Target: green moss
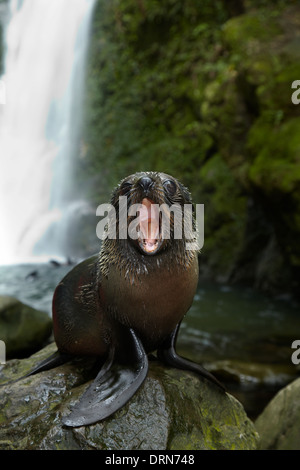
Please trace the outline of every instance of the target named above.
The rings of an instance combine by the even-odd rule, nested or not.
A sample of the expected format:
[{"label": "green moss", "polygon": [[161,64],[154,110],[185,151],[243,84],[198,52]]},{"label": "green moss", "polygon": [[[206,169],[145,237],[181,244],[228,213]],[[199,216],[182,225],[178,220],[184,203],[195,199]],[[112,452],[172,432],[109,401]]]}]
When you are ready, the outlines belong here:
[{"label": "green moss", "polygon": [[[248,50],[251,51],[251,48],[255,47],[255,42],[265,42],[273,39],[277,35],[283,32],[278,23],[270,22],[269,9],[263,8],[259,10],[256,10],[253,14],[249,13],[230,19],[224,26],[224,33],[225,39],[235,51],[242,53]],[[276,16],[279,16],[279,10],[278,12]],[[248,41],[252,41],[249,45]]]},{"label": "green moss", "polygon": [[247,199],[243,193],[228,167],[220,155],[216,154],[203,166],[200,172],[200,176],[202,195],[199,195],[199,201],[203,202],[205,206],[205,233],[204,246],[202,250],[202,256],[213,268],[217,273],[226,275],[243,244],[244,228],[246,217],[246,205]]},{"label": "green moss", "polygon": [[190,433],[186,434],[182,434],[178,433],[174,438],[169,449],[170,450],[206,450],[210,448],[210,443],[207,443],[207,441],[203,442],[203,434],[197,429],[193,429]]},{"label": "green moss", "polygon": [[251,166],[249,174],[250,179],[258,186],[262,187],[269,193],[275,192],[290,193],[296,190],[300,185],[300,167],[299,163],[300,147],[300,123],[298,118],[291,119],[278,126],[273,126],[267,120],[262,117],[253,125],[249,134],[249,148],[256,157]]},{"label": "green moss", "polygon": [[203,160],[211,143],[211,137],[201,122],[200,109],[203,89],[207,81],[205,75],[213,72],[213,63],[207,60],[210,44],[218,44],[221,23],[228,17],[222,2],[203,2],[201,10],[190,0],[183,2],[172,0],[159,3],[152,0],[145,0],[137,4],[131,0],[108,2],[100,0],[96,6],[88,73],[86,125],[85,137],[87,148],[83,170],[92,174],[105,172],[105,182],[97,187],[91,184],[91,189],[98,199],[108,186],[112,186],[125,175],[138,170],[163,170],[183,179],[190,178],[191,170]]}]

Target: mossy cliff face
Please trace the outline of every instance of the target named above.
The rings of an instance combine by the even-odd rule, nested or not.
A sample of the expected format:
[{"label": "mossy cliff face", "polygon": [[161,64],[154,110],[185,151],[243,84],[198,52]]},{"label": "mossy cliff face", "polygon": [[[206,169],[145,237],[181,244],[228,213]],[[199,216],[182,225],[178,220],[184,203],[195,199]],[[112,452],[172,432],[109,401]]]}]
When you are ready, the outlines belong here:
[{"label": "mossy cliff face", "polygon": [[[115,0],[110,2],[98,0],[94,13],[87,79],[85,134],[79,168],[79,177],[88,180],[90,195],[97,204],[107,199],[107,195],[120,178],[136,171],[149,169],[171,173],[191,188],[195,203],[205,203],[205,242],[202,252],[202,272],[220,279],[244,280],[258,284],[275,291],[285,278],[292,281],[300,264],[298,237],[300,228],[299,213],[299,127],[298,117],[300,109],[291,102],[292,82],[300,78],[299,59],[299,8],[296,3],[276,1],[268,2],[246,1],[242,2],[202,1],[201,5],[191,0],[166,0],[162,3],[151,0]],[[262,259],[274,261],[262,264]]]},{"label": "mossy cliff face", "polygon": [[299,164],[300,152],[300,107],[292,103],[291,97],[294,90],[291,88],[293,81],[300,77],[300,9],[298,5],[276,10],[262,8],[230,20],[224,26],[224,42],[230,54],[227,67],[208,88],[208,102],[205,110],[214,127],[224,160],[237,180],[253,198],[257,207],[262,210],[265,218],[272,228],[281,253],[296,280],[300,268],[300,252],[298,240],[300,233],[300,168]]}]

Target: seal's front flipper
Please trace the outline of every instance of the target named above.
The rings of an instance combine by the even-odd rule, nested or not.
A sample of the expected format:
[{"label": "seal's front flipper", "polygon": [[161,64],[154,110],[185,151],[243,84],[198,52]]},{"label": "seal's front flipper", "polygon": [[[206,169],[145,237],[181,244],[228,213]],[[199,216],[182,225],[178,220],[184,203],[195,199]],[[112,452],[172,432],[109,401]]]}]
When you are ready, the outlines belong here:
[{"label": "seal's front flipper", "polygon": [[70,427],[74,427],[92,424],[98,421],[105,419],[119,409],[131,398],[141,385],[146,377],[148,370],[148,359],[141,342],[132,329],[126,329],[126,339],[124,338],[124,346],[126,346],[126,355],[123,349],[123,358],[120,352],[116,353],[115,349],[111,348],[108,358],[94,381],[85,392],[78,403],[74,407],[70,415],[63,418],[63,424]]},{"label": "seal's front flipper", "polygon": [[71,355],[63,354],[58,351],[57,351],[51,355],[47,358],[39,363],[31,370],[24,376],[22,378],[37,374],[43,371],[49,370],[59,366],[71,360],[72,356]]},{"label": "seal's front flipper", "polygon": [[23,379],[36,374],[59,366],[67,362],[73,358],[69,355],[60,353],[61,352],[57,351],[51,355],[47,358],[39,363],[32,369],[26,374],[22,376],[15,380],[0,384],[0,387],[15,383]]},{"label": "seal's front flipper", "polygon": [[193,371],[209,380],[225,391],[225,388],[213,375],[200,365],[189,360],[181,357],[176,353],[175,348],[177,336],[179,329],[180,324],[178,324],[174,331],[167,337],[161,346],[157,350],[158,359],[170,366],[175,368]]}]

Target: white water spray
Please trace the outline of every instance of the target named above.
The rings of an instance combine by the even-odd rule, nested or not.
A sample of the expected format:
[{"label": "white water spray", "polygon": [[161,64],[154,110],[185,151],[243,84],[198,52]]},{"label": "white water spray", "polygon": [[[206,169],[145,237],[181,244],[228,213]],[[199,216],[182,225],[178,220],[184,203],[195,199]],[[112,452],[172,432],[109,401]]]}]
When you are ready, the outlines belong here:
[{"label": "white water spray", "polygon": [[[10,0],[10,20],[5,33],[6,52],[3,76],[0,81],[5,85],[5,104],[0,104],[0,264],[4,264],[24,261],[32,256],[34,247],[51,224],[61,218],[68,207],[69,182],[72,178],[71,164],[78,128],[80,106],[76,107],[82,93],[84,62],[88,42],[90,21],[94,0]],[[59,251],[58,236],[53,234],[55,241],[47,255],[63,255]]]}]

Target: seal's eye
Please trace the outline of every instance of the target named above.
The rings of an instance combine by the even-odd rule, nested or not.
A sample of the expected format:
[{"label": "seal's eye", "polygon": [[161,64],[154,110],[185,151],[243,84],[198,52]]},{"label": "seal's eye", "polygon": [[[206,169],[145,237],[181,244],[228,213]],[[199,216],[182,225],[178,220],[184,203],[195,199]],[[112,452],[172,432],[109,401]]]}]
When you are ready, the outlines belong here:
[{"label": "seal's eye", "polygon": [[167,181],[164,181],[163,185],[165,189],[170,196],[174,196],[176,192],[177,188],[177,187],[174,181],[170,180],[165,180]]},{"label": "seal's eye", "polygon": [[120,190],[120,194],[124,195],[128,193],[131,189],[132,188],[132,184],[130,182],[126,181],[123,183],[122,184]]}]

